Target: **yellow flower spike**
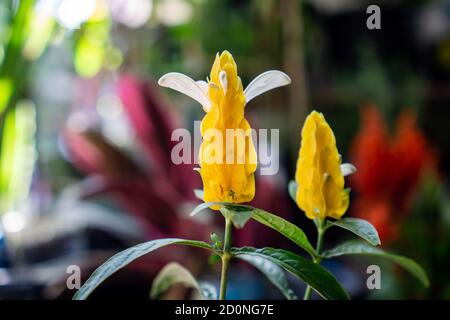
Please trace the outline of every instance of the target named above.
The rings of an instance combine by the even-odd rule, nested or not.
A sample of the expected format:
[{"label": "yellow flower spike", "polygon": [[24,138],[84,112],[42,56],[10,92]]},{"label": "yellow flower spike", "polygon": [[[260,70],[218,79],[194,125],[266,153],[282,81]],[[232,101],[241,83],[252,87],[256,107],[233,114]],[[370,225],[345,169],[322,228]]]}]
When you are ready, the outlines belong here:
[{"label": "yellow flower spike", "polygon": [[[187,76],[179,73],[169,73],[161,77],[158,82],[161,86],[170,88],[187,95],[200,103],[206,113],[201,122],[201,128],[202,142],[199,153],[200,167],[199,171],[204,185],[204,202],[219,202],[242,203],[251,201],[255,194],[255,180],[254,173],[257,167],[257,157],[255,148],[252,141],[250,125],[244,117],[244,110],[247,103],[257,96],[269,90],[289,84],[291,80],[284,72],[274,70],[268,71],[258,76],[244,89],[240,78],[237,72],[237,66],[232,55],[227,51],[217,54],[210,73],[209,81],[195,81]],[[215,205],[212,209],[219,209]]]},{"label": "yellow flower spike", "polygon": [[314,111],[306,118],[301,134],[302,138],[297,165],[296,176],[297,188],[296,201],[300,209],[303,210],[308,218],[313,220],[316,218],[323,221],[327,216],[338,220],[343,216],[347,209],[349,204],[349,192],[344,189],[344,176],[355,172],[356,168],[350,164],[341,164],[341,158],[337,149],[335,137],[332,130],[321,113]]}]

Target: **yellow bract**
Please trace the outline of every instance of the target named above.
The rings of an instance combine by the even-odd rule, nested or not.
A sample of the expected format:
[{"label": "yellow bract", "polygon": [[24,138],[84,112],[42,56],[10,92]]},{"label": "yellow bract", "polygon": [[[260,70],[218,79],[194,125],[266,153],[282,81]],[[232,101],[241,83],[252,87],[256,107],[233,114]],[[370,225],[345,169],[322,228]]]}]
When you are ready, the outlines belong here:
[{"label": "yellow bract", "polygon": [[[211,70],[207,94],[211,104],[210,108],[202,120],[201,126],[202,142],[199,158],[200,162],[200,173],[203,181],[205,202],[222,202],[241,203],[251,201],[255,194],[255,179],[254,175],[257,165],[255,148],[252,141],[250,131],[251,127],[244,117],[244,109],[246,101],[241,80],[238,76],[236,64],[230,52],[224,51],[221,55],[217,55]],[[223,144],[217,143],[219,138],[223,138]],[[227,136],[232,138],[226,142]]]},{"label": "yellow bract", "polygon": [[297,163],[296,180],[298,187],[296,197],[296,201],[300,209],[304,211],[309,220],[317,218],[323,220],[327,217],[338,219],[342,217],[349,205],[349,194],[344,188],[344,178],[340,167],[341,163],[341,159],[336,146],[336,141],[333,132],[322,114],[314,111],[306,119],[301,135],[302,135],[301,146]]}]

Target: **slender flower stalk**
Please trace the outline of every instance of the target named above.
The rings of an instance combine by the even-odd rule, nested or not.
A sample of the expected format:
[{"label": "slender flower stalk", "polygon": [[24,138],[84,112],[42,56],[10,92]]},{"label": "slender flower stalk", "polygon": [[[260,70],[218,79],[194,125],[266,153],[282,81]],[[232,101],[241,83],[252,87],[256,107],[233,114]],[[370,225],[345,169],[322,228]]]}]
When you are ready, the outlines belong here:
[{"label": "slender flower stalk", "polygon": [[[321,220],[316,220],[317,222],[316,227],[317,225],[317,238],[316,249],[317,257],[314,258],[314,263],[319,264],[321,263],[321,259],[320,255],[322,251],[323,246],[324,236],[326,229],[325,230],[324,225]],[[304,296],[304,300],[309,300],[312,294],[312,288],[308,285],[307,285]]]},{"label": "slender flower stalk", "polygon": [[222,263],[221,278],[220,287],[219,300],[226,300],[226,294],[228,275],[228,270],[229,262],[231,258],[230,253],[231,245],[232,223],[231,219],[227,218],[225,220],[225,234],[224,239],[223,252],[221,257]]}]

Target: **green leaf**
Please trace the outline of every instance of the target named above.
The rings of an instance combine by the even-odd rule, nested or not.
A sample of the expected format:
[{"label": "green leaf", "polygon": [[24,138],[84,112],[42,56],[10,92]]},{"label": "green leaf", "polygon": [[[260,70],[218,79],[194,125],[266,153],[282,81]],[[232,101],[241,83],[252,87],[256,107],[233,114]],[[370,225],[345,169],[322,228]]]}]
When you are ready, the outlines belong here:
[{"label": "green leaf", "polygon": [[296,182],[297,181],[291,180],[288,185],[288,191],[290,196],[294,202],[297,202],[296,198],[298,186]]},{"label": "green leaf", "polygon": [[250,255],[264,258],[282,267],[286,270],[302,280],[310,286],[324,298],[327,299],[349,299],[348,294],[342,287],[331,273],[319,265],[316,264],[311,261],[286,250],[270,248],[264,248],[258,249],[250,247],[245,247],[241,248],[232,248],[231,253],[238,258],[241,255]]},{"label": "green leaf", "polygon": [[255,209],[255,210],[251,218],[277,231],[292,241],[300,247],[307,251],[312,257],[316,257],[316,253],[313,247],[305,234],[300,228],[288,221],[278,216],[265,211],[260,209]]},{"label": "green leaf", "polygon": [[413,260],[407,257],[401,256],[386,252],[379,248],[374,247],[365,242],[361,241],[357,241],[353,240],[344,243],[338,246],[333,249],[325,251],[323,254],[323,258],[330,258],[337,257],[345,255],[362,255],[377,256],[385,258],[394,262],[400,265],[418,279],[425,287],[429,287],[429,281],[427,276],[425,272],[422,267]]},{"label": "green leaf", "polygon": [[192,274],[185,268],[177,263],[173,262],[166,265],[157,275],[153,281],[150,293],[150,298],[155,299],[159,297],[170,289],[173,285],[177,284],[181,284],[187,288],[191,288],[195,289],[200,293],[200,289],[198,283]]},{"label": "green leaf", "polygon": [[172,262],[165,266],[154,279],[151,290],[150,295],[151,299],[155,299],[159,297],[176,284],[181,284],[188,288],[194,289],[199,293],[201,298],[206,299],[217,299],[217,292],[215,292],[215,288],[213,286],[207,285],[203,288],[201,286],[190,272],[185,268],[178,263]]},{"label": "green leaf", "polygon": [[336,226],[340,227],[349,231],[357,235],[367,241],[372,245],[377,246],[381,244],[378,233],[374,226],[372,224],[365,220],[357,218],[347,217],[349,218],[345,218],[335,221],[327,221],[328,226],[326,227]]},{"label": "green leaf", "polygon": [[287,279],[284,273],[283,269],[276,264],[263,257],[254,255],[246,254],[241,254],[236,257],[247,262],[255,267],[262,272],[273,285],[279,289],[288,300],[295,300],[299,298],[294,293],[290,288]]},{"label": "green leaf", "polygon": [[[263,210],[246,205],[228,203],[226,202],[210,202],[201,204],[192,211],[191,216],[192,216],[213,205],[217,205],[222,206],[221,210],[222,212],[224,208],[230,211],[234,211],[237,217],[235,219],[234,224],[241,225],[251,218],[277,231],[283,235],[308,252],[313,257],[317,256],[316,252],[303,231],[298,227],[290,222],[278,216]],[[237,216],[238,212],[243,214],[241,216]]]},{"label": "green leaf", "polygon": [[213,251],[212,247],[205,242],[200,241],[172,238],[155,240],[154,240],[139,244],[118,253],[109,259],[92,273],[90,277],[76,293],[73,298],[75,300],[84,300],[91,294],[94,289],[115,272],[124,267],[136,259],[148,253],[156,250],[164,246],[175,244],[186,245],[208,249]]}]

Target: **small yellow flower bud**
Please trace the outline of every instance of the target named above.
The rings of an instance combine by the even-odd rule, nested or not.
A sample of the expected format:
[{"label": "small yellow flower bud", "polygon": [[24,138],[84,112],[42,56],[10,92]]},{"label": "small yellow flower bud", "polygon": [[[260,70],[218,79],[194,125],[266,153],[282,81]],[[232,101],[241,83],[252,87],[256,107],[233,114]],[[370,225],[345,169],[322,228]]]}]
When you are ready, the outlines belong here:
[{"label": "small yellow flower bud", "polygon": [[296,197],[296,201],[300,209],[304,211],[309,220],[317,218],[323,221],[327,216],[336,219],[340,219],[347,209],[349,205],[349,195],[348,191],[344,189],[344,177],[341,170],[341,158],[337,150],[335,137],[332,130],[321,113],[313,111],[307,118],[303,127],[301,135],[302,136],[301,145],[297,162],[296,181],[298,187]]}]

